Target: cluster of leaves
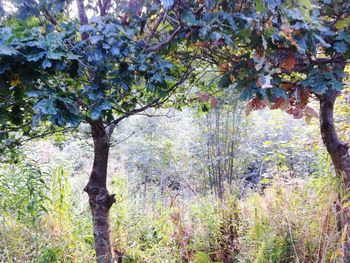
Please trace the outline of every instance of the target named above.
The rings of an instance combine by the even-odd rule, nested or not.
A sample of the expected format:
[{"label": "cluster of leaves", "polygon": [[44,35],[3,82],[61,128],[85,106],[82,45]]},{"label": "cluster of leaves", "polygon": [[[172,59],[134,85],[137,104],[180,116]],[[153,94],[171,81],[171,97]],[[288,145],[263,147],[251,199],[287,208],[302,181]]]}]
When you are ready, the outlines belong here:
[{"label": "cluster of leaves", "polygon": [[[79,21],[68,14],[70,1],[33,1],[13,2],[18,11],[2,18],[0,44],[0,93],[1,137],[6,139],[10,130],[20,127],[23,132],[29,134],[40,121],[49,121],[55,126],[76,126],[83,121],[103,120],[106,125],[115,123],[126,117],[151,107],[156,107],[168,100],[179,84],[189,77],[189,66],[196,63],[197,70],[192,73],[217,70],[219,77],[218,89],[234,88],[241,92],[241,99],[251,100],[246,112],[264,107],[280,108],[298,117],[305,115],[312,118],[316,113],[307,105],[313,94],[317,96],[323,95],[330,89],[341,90],[344,65],[350,54],[350,43],[349,20],[350,4],[343,0],[331,1],[325,0],[313,1],[245,0],[235,1],[184,1],[164,0],[159,2],[147,1],[122,1],[107,7],[96,2],[86,6],[96,15],[100,7],[100,16],[93,16],[90,21],[85,17]],[[213,81],[208,85],[191,76],[190,82],[211,90]],[[215,97],[211,102],[214,107],[218,102]]]},{"label": "cluster of leaves", "polygon": [[[5,18],[0,27],[0,95],[1,135],[2,139],[9,139],[8,132],[19,128],[28,136],[37,125],[48,121],[55,126],[70,126],[75,127],[81,122],[103,120],[107,125],[132,114],[150,107],[156,107],[169,98],[182,80],[181,76],[188,70],[186,62],[174,63],[168,54],[160,52],[161,46],[149,50],[154,41],[149,31],[153,20],[149,22],[149,27],[145,29],[145,24],[157,9],[157,4],[145,3],[144,12],[141,3],[135,7],[131,3],[122,5],[116,14],[92,17],[87,23],[73,19],[65,13],[67,5],[66,1],[49,1],[31,2],[25,1],[18,8],[17,12]],[[22,11],[26,7],[31,10]]]},{"label": "cluster of leaves", "polygon": [[35,223],[38,218],[47,212],[47,208],[50,204],[50,200],[47,194],[48,187],[45,182],[48,178],[48,174],[40,170],[36,164],[30,161],[29,162],[13,165],[5,165],[1,167],[0,176],[0,181],[1,185],[0,190],[0,194],[1,198],[0,207],[3,214],[8,214],[15,213],[17,217],[16,220],[30,219],[32,223]]},{"label": "cluster of leaves", "polygon": [[245,100],[252,100],[248,106],[248,111],[268,106],[274,108],[281,108],[298,117],[305,115],[309,117],[315,115],[313,111],[309,110],[305,102],[311,100],[312,95],[321,96],[331,89],[339,91],[344,87],[341,82],[344,71],[344,66],[350,54],[350,35],[349,24],[350,4],[346,1],[312,1],[307,0],[295,1],[253,0],[255,1],[197,1],[189,5],[187,11],[182,17],[187,26],[184,38],[200,50],[199,60],[207,65],[210,70],[215,66],[222,72],[222,76],[218,83],[219,89],[224,89],[232,86],[241,92],[241,98]]}]

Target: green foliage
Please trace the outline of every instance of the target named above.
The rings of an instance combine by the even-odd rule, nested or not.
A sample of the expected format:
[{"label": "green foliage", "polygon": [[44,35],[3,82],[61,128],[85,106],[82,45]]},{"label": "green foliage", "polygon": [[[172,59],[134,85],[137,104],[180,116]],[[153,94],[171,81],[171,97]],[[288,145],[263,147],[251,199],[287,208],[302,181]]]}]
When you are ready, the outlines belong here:
[{"label": "green foliage", "polygon": [[[264,165],[270,181],[263,186],[258,182],[252,190],[243,183],[248,172],[242,167],[241,176],[225,187],[224,199],[220,201],[203,186],[208,180],[202,169],[205,162],[201,145],[207,136],[194,124],[193,111],[176,112],[176,117],[169,118],[163,117],[163,121],[140,116],[129,120],[120,128],[118,135],[111,141],[118,146],[111,149],[111,174],[108,187],[116,194],[117,203],[112,207],[110,214],[113,244],[117,255],[125,262],[224,262],[230,260],[253,262],[297,262],[313,262],[319,259],[340,261],[341,240],[337,232],[335,221],[337,216],[333,201],[337,200],[339,182],[333,177],[330,162],[318,141],[313,142],[309,139],[315,135],[316,121],[305,127],[305,123],[279,111],[260,111],[243,118],[248,131],[255,130],[244,135],[247,140],[242,142],[249,164],[269,158]],[[76,136],[83,140],[68,140],[55,147],[55,141],[37,141],[25,150],[27,156],[41,161],[50,160],[50,164],[40,165],[32,164],[31,172],[27,171],[27,161],[23,160],[23,164],[2,164],[1,188],[2,194],[0,228],[0,258],[6,262],[30,261],[37,262],[94,262],[94,248],[91,227],[91,217],[81,190],[85,184],[85,171],[89,170],[91,142],[85,141],[86,131],[82,126]],[[31,196],[29,191],[22,191],[22,181],[14,182],[11,187],[18,185],[19,194],[15,187],[10,194],[4,192],[7,182],[13,182],[13,174],[38,174],[39,169],[44,177],[46,187],[35,188],[52,200],[45,202],[47,211],[39,215],[33,225],[31,216],[23,204],[10,200],[26,196],[25,201]],[[166,174],[180,182],[180,189],[169,187],[164,179],[162,186],[155,178],[165,178]],[[130,137],[127,144],[117,144],[132,133],[139,124],[144,130]],[[143,164],[143,169],[135,169],[134,163]],[[179,172],[171,175],[174,166]],[[313,171],[305,175],[311,166]]]},{"label": "green foliage", "polygon": [[[312,96],[326,96],[329,90],[342,91],[344,84],[344,68],[350,53],[349,1],[269,0],[234,1],[118,1],[105,11],[94,1],[89,1],[92,15],[88,21],[73,19],[68,12],[71,1],[39,1],[13,1],[14,9],[7,14],[0,0],[0,129],[1,151],[20,144],[22,137],[41,137],[56,131],[58,127],[77,127],[82,123],[101,122],[103,127],[113,128],[123,119],[154,107],[173,104],[179,109],[189,101],[200,100],[202,112],[208,112],[208,126],[214,125],[209,114],[220,115],[236,89],[241,99],[250,100],[246,112],[263,108],[281,109],[297,117],[314,117],[315,113],[309,106]],[[140,122],[135,125],[138,131],[144,129],[147,134],[121,150],[116,164],[119,176],[111,180],[119,203],[110,211],[114,248],[123,262],[205,262],[244,260],[251,262],[306,262],[338,260],[341,243],[335,224],[338,216],[332,207],[339,195],[336,183],[330,177],[329,161],[316,143],[311,143],[307,128],[280,134],[282,122],[292,126],[291,119],[277,119],[272,123],[262,112],[260,122],[271,129],[261,135],[263,125],[250,127],[244,138],[249,140],[240,148],[234,146],[241,141],[233,137],[242,127],[226,128],[222,123],[240,124],[229,110],[226,119],[216,118],[217,131],[206,135],[216,137],[215,143],[208,143],[206,148],[195,145],[209,140],[203,131],[196,133],[186,126],[178,128],[186,137],[170,131],[161,133],[161,124],[170,126],[174,123],[155,121]],[[82,189],[82,183],[63,166],[52,167],[52,177],[34,162],[3,164],[0,171],[1,245],[1,260],[9,262],[27,261],[40,262],[92,262],[93,237],[89,228],[91,219],[83,208],[89,204],[82,203],[78,186]],[[244,178],[234,178],[246,174],[247,167],[256,172],[258,193],[249,191]],[[212,179],[220,182],[221,200],[208,193],[213,187]],[[216,165],[218,173],[209,179],[203,173]],[[85,167],[70,160],[72,171]],[[231,167],[231,180],[222,179],[227,173]],[[238,197],[231,192],[241,186]],[[295,159],[303,160],[300,165],[294,167]],[[179,86],[185,83],[191,85],[179,90]],[[196,98],[186,97],[198,91]],[[61,149],[66,146],[59,137]],[[234,156],[239,151],[244,157]],[[228,155],[222,149],[231,149]],[[263,169],[267,177],[262,179]]]},{"label": "green foliage", "polygon": [[[189,31],[185,38],[190,38],[194,47],[198,47],[199,51],[205,59],[201,60],[201,69],[211,71],[214,66],[221,70],[214,78],[220,77],[217,89],[221,90],[229,88],[238,90],[241,94],[241,99],[251,101],[253,110],[268,107],[274,109],[279,108],[299,117],[308,116],[304,111],[310,101],[311,94],[324,95],[330,88],[339,91],[343,88],[342,79],[346,62],[350,48],[349,39],[349,5],[347,1],[338,1],[334,2],[320,1],[256,1],[240,2],[205,1],[204,11],[196,13],[200,8],[193,3],[188,5],[193,15],[191,20],[186,15],[183,19]],[[306,91],[300,101],[298,97],[301,89]],[[202,90],[208,90],[207,85],[203,85]],[[337,61],[333,64],[335,56]]]},{"label": "green foliage", "polygon": [[[87,24],[70,18],[68,12],[69,2],[65,1],[40,1],[35,5],[28,6],[24,3],[14,3],[18,8],[12,15],[1,22],[0,53],[0,104],[2,144],[10,145],[13,140],[18,142],[19,138],[13,138],[9,133],[16,131],[25,132],[21,135],[30,137],[35,136],[34,128],[49,121],[54,126],[67,126],[76,127],[82,122],[102,120],[108,125],[151,107],[157,107],[166,101],[182,81],[181,76],[187,72],[189,58],[182,59],[180,63],[174,63],[169,55],[162,52],[163,46],[157,47],[153,39],[158,33],[150,37],[143,32],[146,24],[160,5],[146,2],[143,11],[143,6],[137,6],[135,10],[123,2],[118,5],[118,13],[105,16],[93,16]],[[131,11],[130,17],[127,22],[118,14],[123,13],[127,16]],[[26,7],[28,15],[23,16],[22,12]],[[43,125],[48,132],[52,131]]]},{"label": "green foliage", "polygon": [[[0,234],[2,240],[0,243],[0,257],[2,261],[9,262],[27,261],[34,262],[75,262],[83,260],[85,262],[94,262],[91,251],[93,247],[92,243],[89,244],[86,239],[85,229],[88,221],[81,220],[72,209],[68,178],[66,170],[59,166],[55,168],[52,174],[43,172],[44,168],[29,160],[16,165],[1,165],[0,187],[1,199],[0,211],[1,211],[0,221],[2,226]],[[85,226],[84,230],[78,229],[83,222]],[[73,215],[78,217],[72,219]],[[52,177],[52,185],[50,182]]]},{"label": "green foliage", "polygon": [[52,209],[57,213],[59,221],[66,221],[70,221],[71,213],[71,208],[72,204],[69,197],[71,194],[69,183],[69,173],[65,170],[63,166],[58,166],[54,168],[52,176],[52,185],[51,187],[52,191],[51,196],[51,200],[53,208]]},{"label": "green foliage", "polygon": [[209,256],[205,253],[201,251],[199,251],[198,253],[197,251],[196,258],[196,263],[211,263],[212,261]]},{"label": "green foliage", "polygon": [[[53,2],[41,1],[35,6],[28,6],[24,3],[15,3],[18,9],[11,18],[3,19],[1,30],[0,82],[4,103],[0,104],[4,131],[11,130],[9,126],[25,124],[25,129],[30,130],[32,124],[37,125],[39,121],[48,119],[55,125],[63,126],[67,125],[76,126],[82,121],[103,119],[108,125],[119,117],[132,115],[142,105],[154,106],[174,92],[175,86],[190,76],[186,72],[191,62],[197,65],[198,72],[220,66],[222,75],[217,85],[220,90],[232,85],[242,93],[242,99],[275,102],[282,99],[291,104],[294,113],[307,105],[292,100],[300,86],[316,94],[323,94],[329,89],[342,90],[339,67],[331,67],[332,57],[336,56],[341,64],[349,50],[349,22],[339,10],[348,11],[348,1],[331,2],[317,1],[311,4],[308,0],[301,2],[289,0],[281,2],[275,1],[250,1],[246,3],[217,1],[191,2],[175,7],[174,1],[161,1],[161,5],[147,1],[130,6],[122,1],[115,13],[110,13],[106,16],[94,16],[88,22],[65,19],[69,2],[61,1]],[[292,72],[302,74],[305,78],[293,78]],[[151,28],[155,24],[154,30],[146,34],[145,25]],[[274,103],[273,107],[285,109],[285,105]],[[45,21],[40,23],[33,15],[39,16]],[[162,19],[164,10],[170,15]],[[167,36],[163,42],[156,37]],[[21,15],[27,7],[27,16]],[[24,104],[33,110],[24,110]],[[197,55],[210,63],[197,59]],[[169,50],[162,49],[169,45]]]},{"label": "green foliage", "polygon": [[314,93],[317,94],[324,94],[327,90],[329,87],[336,90],[340,91],[342,88],[342,83],[338,81],[336,77],[331,73],[328,72],[324,73],[318,69],[316,69],[311,71],[310,75],[307,79],[303,81],[303,84],[309,86]]},{"label": "green foliage", "polygon": [[3,213],[10,214],[14,213],[17,219],[25,221],[29,219],[35,225],[41,216],[48,212],[48,207],[51,202],[47,192],[49,188],[47,184],[48,174],[42,171],[34,162],[29,161],[20,164],[4,165],[1,167],[0,182],[0,189],[1,201],[0,206]]}]

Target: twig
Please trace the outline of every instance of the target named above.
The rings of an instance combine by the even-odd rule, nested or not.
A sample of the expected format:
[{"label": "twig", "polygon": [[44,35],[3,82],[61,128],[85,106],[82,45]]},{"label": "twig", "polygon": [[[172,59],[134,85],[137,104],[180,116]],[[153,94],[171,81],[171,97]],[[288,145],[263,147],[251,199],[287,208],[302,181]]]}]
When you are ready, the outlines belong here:
[{"label": "twig", "polygon": [[152,52],[157,51],[163,47],[164,46],[171,42],[176,35],[181,31],[182,27],[183,26],[179,26],[168,38],[158,44],[157,44],[153,46],[151,46],[147,48],[146,49],[147,52]]},{"label": "twig", "polygon": [[110,146],[112,146],[120,144],[126,141],[134,135],[136,134],[136,131],[133,131],[133,132],[123,139],[119,141],[115,141],[114,143],[110,143]]},{"label": "twig", "polygon": [[287,216],[285,216],[288,226],[289,233],[290,235],[291,241],[293,248],[296,258],[296,262],[298,263],[300,262],[295,246],[293,237],[290,224]]}]

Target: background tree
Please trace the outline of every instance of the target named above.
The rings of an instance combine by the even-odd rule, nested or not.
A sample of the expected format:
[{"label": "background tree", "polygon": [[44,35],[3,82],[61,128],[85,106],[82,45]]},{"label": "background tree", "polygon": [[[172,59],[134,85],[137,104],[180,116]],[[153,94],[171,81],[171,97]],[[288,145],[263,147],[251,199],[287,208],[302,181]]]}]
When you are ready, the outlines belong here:
[{"label": "background tree", "polygon": [[212,96],[208,93],[199,93],[198,97],[202,106],[208,107],[208,112],[203,116],[198,118],[198,125],[205,139],[202,143],[203,152],[201,154],[207,157],[207,168],[205,173],[207,176],[208,185],[210,189],[218,198],[222,199],[225,191],[225,186],[232,185],[234,181],[238,181],[242,171],[246,169],[247,156],[242,148],[243,143],[242,139],[246,133],[246,129],[243,117],[242,103],[239,102],[238,95],[234,90],[227,90],[223,95],[215,94],[221,98],[220,103],[217,98]]}]

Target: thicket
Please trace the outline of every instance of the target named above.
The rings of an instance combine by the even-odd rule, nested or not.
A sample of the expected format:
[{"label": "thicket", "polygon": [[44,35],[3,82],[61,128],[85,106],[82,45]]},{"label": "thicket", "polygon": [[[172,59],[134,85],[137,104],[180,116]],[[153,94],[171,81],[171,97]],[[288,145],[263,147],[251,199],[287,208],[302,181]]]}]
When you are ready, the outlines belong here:
[{"label": "thicket", "polygon": [[[340,183],[333,173],[329,158],[317,137],[317,124],[316,119],[309,125],[279,111],[257,111],[245,118],[241,104],[234,108],[227,106],[220,107],[200,116],[192,110],[166,112],[167,116],[152,118],[139,116],[128,121],[113,140],[109,181],[109,186],[116,194],[117,203],[111,209],[111,226],[115,253],[121,262],[304,262],[341,262],[342,250],[342,232],[338,232],[336,203],[346,206],[338,197]],[[89,171],[91,142],[86,137],[88,130],[83,125],[71,140],[60,133],[47,140],[39,140],[23,148],[21,162],[1,165],[0,182],[0,256],[2,262],[94,262],[94,248],[88,204],[81,190]],[[232,162],[233,178],[223,177],[220,186],[213,183],[214,170],[227,169]],[[240,129],[224,129],[227,118],[231,120],[234,114]],[[234,143],[236,156],[225,150],[227,137]],[[204,154],[209,152],[216,162],[210,163]],[[217,188],[222,187],[222,197],[217,194]],[[345,106],[341,104],[339,108],[343,111]]]}]

